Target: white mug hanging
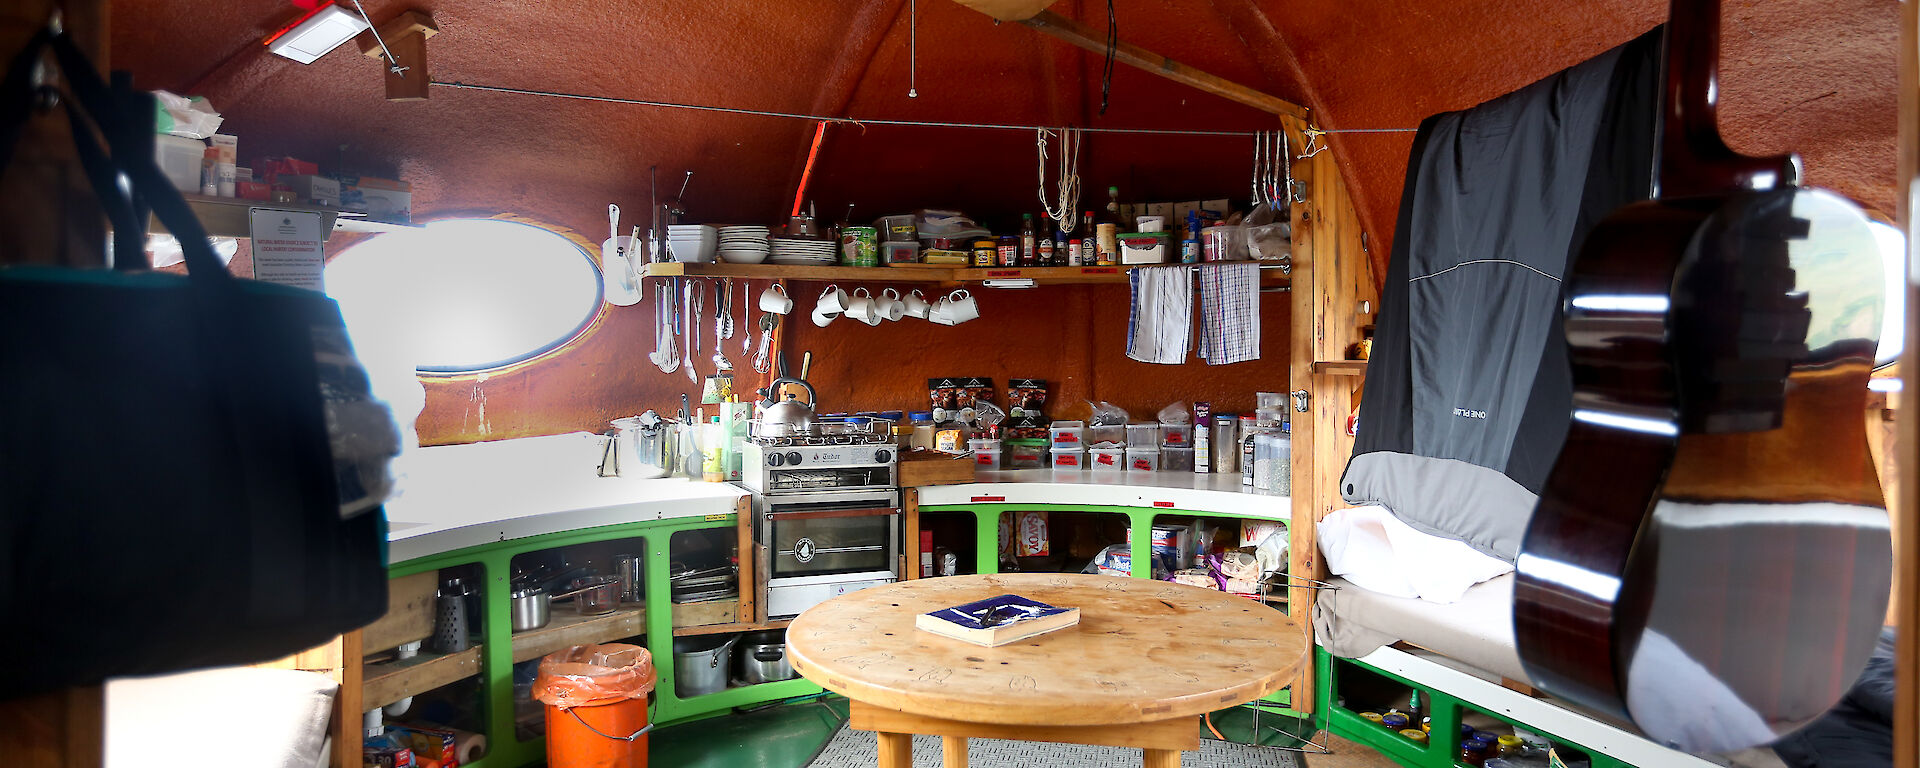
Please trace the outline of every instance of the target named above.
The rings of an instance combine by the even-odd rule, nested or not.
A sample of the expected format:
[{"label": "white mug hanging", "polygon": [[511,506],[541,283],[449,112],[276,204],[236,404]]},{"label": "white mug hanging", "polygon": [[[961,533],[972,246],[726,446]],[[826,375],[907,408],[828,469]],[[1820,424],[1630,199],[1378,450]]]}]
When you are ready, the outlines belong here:
[{"label": "white mug hanging", "polygon": [[837,315],[846,311],[849,298],[847,293],[833,285],[829,285],[820,295],[816,303],[816,312],[821,312],[830,315]]},{"label": "white mug hanging", "polygon": [[946,304],[948,318],[954,326],[977,318],[980,314],[977,301],[967,290],[961,289],[949,294]]},{"label": "white mug hanging", "polygon": [[792,311],[794,303],[782,284],[775,282],[759,295],[758,307],[763,311],[775,314],[786,315]]},{"label": "white mug hanging", "polygon": [[884,319],[890,321],[899,321],[905,314],[906,308],[897,290],[892,288],[888,288],[883,291],[881,298],[877,301],[880,316]]},{"label": "white mug hanging", "polygon": [[931,307],[919,289],[914,289],[903,300],[905,316],[923,319],[927,318]]},{"label": "white mug hanging", "polygon": [[857,287],[847,302],[846,314],[851,318],[872,326],[880,323],[879,308],[866,287]]}]

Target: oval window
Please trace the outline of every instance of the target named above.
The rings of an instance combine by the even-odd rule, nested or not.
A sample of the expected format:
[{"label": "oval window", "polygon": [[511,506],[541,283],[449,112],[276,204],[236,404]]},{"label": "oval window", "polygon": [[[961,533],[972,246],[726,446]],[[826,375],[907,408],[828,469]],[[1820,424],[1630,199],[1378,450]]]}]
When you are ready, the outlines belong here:
[{"label": "oval window", "polygon": [[383,234],[347,249],[329,263],[324,273],[328,293],[339,303],[357,347],[378,346],[407,357],[418,371],[434,373],[477,372],[525,361],[557,348],[578,336],[593,322],[601,305],[601,276],[593,257],[565,236],[536,226],[504,220],[464,219],[433,222],[421,228]]}]

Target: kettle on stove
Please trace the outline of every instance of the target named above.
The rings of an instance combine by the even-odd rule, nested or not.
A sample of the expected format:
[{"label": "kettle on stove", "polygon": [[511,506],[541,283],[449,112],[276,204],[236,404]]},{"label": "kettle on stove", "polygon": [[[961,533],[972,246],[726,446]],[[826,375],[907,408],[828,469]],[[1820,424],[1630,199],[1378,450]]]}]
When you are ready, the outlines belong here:
[{"label": "kettle on stove", "polygon": [[[815,390],[804,378],[810,365],[811,352],[804,357],[801,378],[789,377],[783,352],[778,359],[779,376],[765,388],[757,390],[763,398],[758,404],[756,433],[767,437],[784,437],[810,433],[814,428],[814,408],[817,398]],[[783,384],[795,384],[805,389],[809,398],[803,404],[792,393],[779,400]]]}]

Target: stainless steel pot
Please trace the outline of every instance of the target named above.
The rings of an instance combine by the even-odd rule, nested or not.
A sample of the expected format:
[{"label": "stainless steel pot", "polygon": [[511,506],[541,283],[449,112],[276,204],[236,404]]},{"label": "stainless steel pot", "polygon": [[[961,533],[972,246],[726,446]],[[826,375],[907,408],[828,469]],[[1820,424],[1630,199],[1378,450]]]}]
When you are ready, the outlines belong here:
[{"label": "stainless steel pot", "polygon": [[510,594],[510,615],[512,632],[521,632],[543,627],[550,622],[550,596],[543,587],[531,586],[513,590]]},{"label": "stainless steel pot", "polygon": [[796,675],[786,656],[785,647],[785,633],[781,629],[748,634],[742,639],[738,656],[739,677],[745,684],[755,684],[793,679]]},{"label": "stainless steel pot", "polygon": [[737,635],[722,639],[716,636],[699,636],[676,638],[673,643],[676,696],[685,698],[717,692],[727,688],[732,649],[739,639]]},{"label": "stainless steel pot", "polygon": [[593,576],[576,579],[571,583],[571,591],[565,594],[573,595],[576,609],[580,615],[601,615],[613,612],[619,605],[621,594],[621,583],[618,577]]}]

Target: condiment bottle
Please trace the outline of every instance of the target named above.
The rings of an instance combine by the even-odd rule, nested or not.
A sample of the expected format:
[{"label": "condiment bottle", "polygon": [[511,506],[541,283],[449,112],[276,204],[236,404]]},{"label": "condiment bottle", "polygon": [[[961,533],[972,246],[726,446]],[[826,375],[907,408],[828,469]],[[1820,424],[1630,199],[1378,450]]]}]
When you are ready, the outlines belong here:
[{"label": "condiment bottle", "polygon": [[1097,247],[1096,256],[1098,265],[1105,266],[1118,264],[1118,235],[1121,225],[1117,186],[1108,187],[1109,201],[1107,205],[1105,219],[1095,227]]},{"label": "condiment bottle", "polygon": [[1037,237],[1033,216],[1029,214],[1023,214],[1023,219],[1020,237],[1020,248],[1017,265],[1023,267],[1029,267],[1036,266],[1038,262]]},{"label": "condiment bottle", "polygon": [[1079,254],[1077,260],[1073,261],[1069,266],[1079,266],[1097,263],[1097,238],[1093,212],[1089,210],[1083,212],[1083,221],[1081,231]]},{"label": "condiment bottle", "polygon": [[1048,267],[1056,265],[1056,241],[1058,230],[1049,225],[1047,229],[1053,231],[1039,238],[1036,262],[1036,266]]}]

